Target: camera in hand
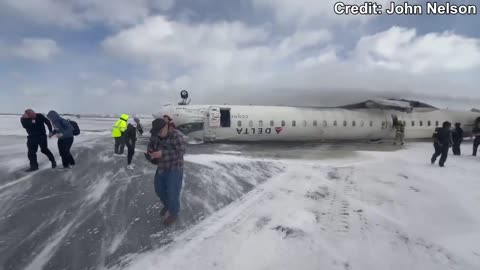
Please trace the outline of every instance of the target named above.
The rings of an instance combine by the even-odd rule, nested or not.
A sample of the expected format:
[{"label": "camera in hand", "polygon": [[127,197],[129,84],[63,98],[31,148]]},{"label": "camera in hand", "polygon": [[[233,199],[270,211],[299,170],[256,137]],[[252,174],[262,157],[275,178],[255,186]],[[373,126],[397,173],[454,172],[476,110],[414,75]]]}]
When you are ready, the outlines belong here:
[{"label": "camera in hand", "polygon": [[158,165],[158,159],[155,159],[151,157],[149,153],[144,153],[145,158],[151,163],[155,165]]}]

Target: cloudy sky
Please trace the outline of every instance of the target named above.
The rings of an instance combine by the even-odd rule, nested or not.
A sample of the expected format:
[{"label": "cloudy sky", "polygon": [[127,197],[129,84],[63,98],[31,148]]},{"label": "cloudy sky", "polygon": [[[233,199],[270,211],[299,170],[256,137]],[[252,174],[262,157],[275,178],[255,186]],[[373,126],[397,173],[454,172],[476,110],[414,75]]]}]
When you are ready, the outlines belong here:
[{"label": "cloudy sky", "polygon": [[[20,112],[29,106],[41,111],[54,109],[64,112],[107,113],[152,113],[160,105],[177,101],[180,89],[188,89],[194,103],[203,103],[313,105],[329,106],[358,101],[372,96],[412,98],[430,102],[438,106],[463,107],[468,110],[472,107],[480,107],[480,16],[341,16],[333,14],[333,0],[61,0],[0,0],[0,112]],[[453,2],[475,2],[458,0]]]}]

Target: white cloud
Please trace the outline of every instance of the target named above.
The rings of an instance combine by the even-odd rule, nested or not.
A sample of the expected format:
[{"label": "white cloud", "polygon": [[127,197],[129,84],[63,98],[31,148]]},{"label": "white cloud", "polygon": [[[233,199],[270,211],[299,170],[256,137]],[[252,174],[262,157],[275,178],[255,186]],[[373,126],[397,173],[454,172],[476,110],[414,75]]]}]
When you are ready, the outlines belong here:
[{"label": "white cloud", "polygon": [[20,14],[25,18],[41,24],[55,25],[78,28],[90,23],[94,23],[99,22],[114,26],[131,25],[137,23],[151,14],[155,11],[161,11],[170,9],[174,5],[174,0],[103,0],[99,1],[95,0],[64,0],[60,1],[54,0],[24,0],[20,1],[14,0],[3,0],[0,4],[0,8],[9,9]]},{"label": "white cloud", "polygon": [[227,58],[241,45],[263,41],[267,37],[267,33],[261,29],[251,29],[239,22],[227,23],[219,23],[211,25],[189,25],[166,20],[163,16],[156,16],[148,19],[143,23],[134,27],[124,30],[113,36],[108,38],[103,42],[103,46],[109,53],[126,58],[138,60],[143,62],[148,61],[159,62],[172,59],[178,64],[184,64],[189,65],[204,61],[227,61]]},{"label": "white cloud", "polygon": [[[273,12],[275,16],[276,21],[281,24],[291,25],[292,24],[308,28],[320,24],[324,25],[329,24],[345,25],[353,22],[358,23],[364,23],[377,17],[373,15],[339,15],[334,12],[334,4],[340,1],[336,0],[256,0],[251,0],[254,6],[258,9],[265,9]],[[359,0],[349,0],[347,1],[342,1],[346,4],[355,4],[360,5],[369,1]],[[374,2],[383,5],[385,8],[387,3],[392,2],[389,0],[379,0]],[[410,3],[417,1],[418,0],[412,0]]]},{"label": "white cloud", "polygon": [[336,49],[330,48],[317,55],[311,56],[299,61],[296,65],[296,67],[302,69],[307,68],[313,68],[320,65],[324,65],[328,63],[335,63],[340,60],[337,58],[337,54],[335,50]]},{"label": "white cloud", "polygon": [[429,33],[422,36],[417,34],[416,30],[398,27],[392,27],[389,30],[361,38],[356,47],[354,52],[357,62],[371,66],[377,66],[395,70],[403,70],[418,73],[443,72],[454,72],[472,69],[480,66],[480,40],[457,35],[452,32],[436,33]]},{"label": "white cloud", "polygon": [[[240,22],[221,22],[217,23],[192,25],[169,21],[159,16],[150,18],[140,25],[124,30],[113,36],[106,39],[102,44],[105,50],[111,55],[137,62],[148,64],[155,73],[155,77],[168,80],[177,87],[188,86],[191,82],[197,85],[200,83],[209,87],[220,87],[240,83],[245,83],[269,78],[277,69],[288,68],[284,65],[292,62],[292,57],[304,50],[321,46],[331,40],[331,34],[325,30],[298,32],[288,37],[280,39],[274,37],[261,27],[251,28]],[[176,78],[182,75],[171,71],[177,68],[190,72],[187,77]]]},{"label": "white cloud", "polygon": [[[379,33],[361,38],[351,51],[341,51],[342,46],[335,43],[334,33],[323,29],[314,31],[300,30],[280,38],[262,27],[250,27],[240,22],[201,24],[193,25],[170,21],[162,17],[151,17],[141,24],[121,31],[105,40],[102,45],[110,55],[145,65],[150,68],[152,78],[136,84],[139,92],[145,95],[157,94],[176,101],[180,89],[190,89],[197,102],[240,102],[289,103],[317,105],[323,101],[312,98],[315,93],[333,91],[337,95],[352,95],[352,92],[366,90],[398,96],[426,94],[431,95],[449,95],[452,88],[461,88],[461,93],[480,97],[475,88],[479,81],[475,79],[459,82],[457,75],[463,71],[463,76],[468,78],[472,68],[478,67],[478,40],[459,36],[449,32],[418,35],[415,30],[395,27]],[[288,95],[280,92],[289,88]],[[267,97],[259,98],[260,92]],[[456,75],[450,75],[450,71],[455,71]]]},{"label": "white cloud", "polygon": [[[403,94],[450,95],[455,88],[455,95],[480,98],[480,93],[476,88],[480,81],[476,74],[480,71],[479,54],[479,40],[458,35],[453,32],[418,34],[414,28],[395,27],[351,41],[368,28],[362,23],[372,20],[375,16],[340,16],[333,14],[333,0],[321,1],[253,0],[255,7],[270,10],[276,15],[273,21],[266,14],[266,25],[240,21],[216,21],[191,23],[169,19],[163,16],[152,16],[152,10],[165,10],[172,7],[173,1],[130,0],[82,1],[27,0],[23,1],[4,0],[0,7],[5,4],[27,17],[42,23],[78,27],[97,22],[116,26],[114,32],[103,40],[101,46],[109,57],[122,59],[127,70],[140,69],[121,78],[109,73],[108,68],[118,64],[116,60],[110,63],[105,58],[99,59],[96,66],[105,70],[89,70],[90,65],[81,68],[75,76],[76,84],[66,80],[62,86],[77,92],[73,104],[83,108],[82,102],[86,102],[84,107],[98,107],[104,110],[117,107],[121,100],[129,99],[129,109],[145,112],[155,111],[157,105],[178,100],[178,90],[185,89],[190,90],[194,102],[207,103],[251,103],[321,105],[331,105],[325,93],[329,92],[349,98],[355,98],[355,91],[368,90],[372,93]],[[15,47],[18,58],[37,54],[36,60],[51,58],[55,53],[46,54],[44,50],[27,50],[27,41],[18,46],[0,46],[11,56]],[[39,88],[49,89],[42,86],[42,82],[37,82]],[[26,80],[31,86],[37,83]],[[347,39],[349,44],[341,43]]]},{"label": "white cloud", "polygon": [[13,44],[9,45],[3,44],[0,48],[0,55],[12,57],[24,58],[25,59],[37,61],[46,61],[62,51],[57,45],[55,41],[50,39],[36,38],[26,38],[21,40],[20,44]]}]

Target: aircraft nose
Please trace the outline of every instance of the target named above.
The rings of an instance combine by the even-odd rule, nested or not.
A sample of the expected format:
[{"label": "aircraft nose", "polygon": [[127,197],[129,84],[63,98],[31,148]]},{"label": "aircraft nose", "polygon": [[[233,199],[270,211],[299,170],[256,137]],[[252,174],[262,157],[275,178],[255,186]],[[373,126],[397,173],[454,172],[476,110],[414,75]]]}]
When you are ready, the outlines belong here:
[{"label": "aircraft nose", "polygon": [[166,104],[168,105],[163,105],[157,113],[153,115],[156,118],[163,118],[164,115],[169,115],[171,118],[172,111],[173,113],[173,108],[171,104]]}]

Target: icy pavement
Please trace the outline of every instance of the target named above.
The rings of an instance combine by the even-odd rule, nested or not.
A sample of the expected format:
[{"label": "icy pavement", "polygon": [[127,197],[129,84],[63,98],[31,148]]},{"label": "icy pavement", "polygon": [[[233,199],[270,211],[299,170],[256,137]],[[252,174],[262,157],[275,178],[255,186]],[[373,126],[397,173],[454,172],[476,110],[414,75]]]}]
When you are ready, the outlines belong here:
[{"label": "icy pavement", "polygon": [[[394,152],[361,152],[360,156],[346,160],[316,161],[276,161],[286,167],[285,171],[257,187],[239,200],[224,208],[184,233],[178,235],[171,244],[156,251],[126,258],[125,268],[134,270],[163,269],[363,269],[480,269],[480,210],[477,206],[480,202],[479,160],[469,156],[454,157],[450,156],[445,169],[430,165],[428,161],[432,150],[431,144],[421,143],[408,144],[407,149]],[[471,146],[466,143],[464,150]]]},{"label": "icy pavement", "polygon": [[[79,164],[73,171],[60,172],[50,169],[44,156],[38,152],[41,170],[32,174],[20,172],[27,166],[25,136],[17,126],[18,118],[11,118],[0,122],[12,125],[0,138],[0,269],[128,269],[135,270],[164,269],[425,269],[480,269],[480,201],[479,158],[449,156],[445,169],[428,164],[432,149],[431,143],[410,143],[402,150],[387,144],[268,144],[240,144],[190,145],[186,157],[185,184],[181,199],[182,211],[180,222],[171,228],[164,227],[159,216],[160,204],[154,193],[152,180],[155,170],[140,154],[145,148],[145,140],[140,140],[134,160],[136,166],[133,171],[126,171],[126,158],[112,157],[112,141],[107,134],[112,122],[101,120],[80,120],[87,133],[77,137],[72,151]],[[48,145],[60,161],[54,139]],[[466,142],[461,150],[470,154],[471,142]]]}]

